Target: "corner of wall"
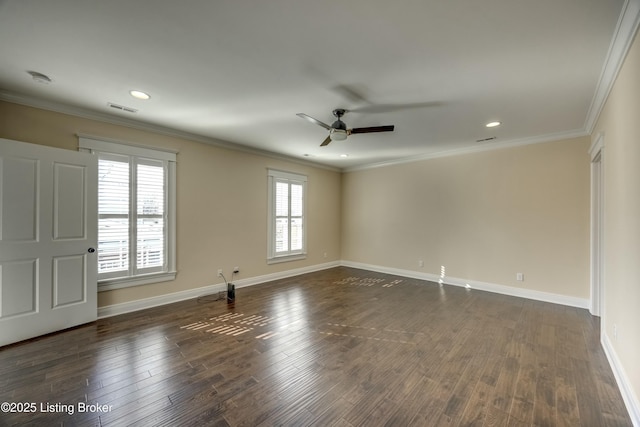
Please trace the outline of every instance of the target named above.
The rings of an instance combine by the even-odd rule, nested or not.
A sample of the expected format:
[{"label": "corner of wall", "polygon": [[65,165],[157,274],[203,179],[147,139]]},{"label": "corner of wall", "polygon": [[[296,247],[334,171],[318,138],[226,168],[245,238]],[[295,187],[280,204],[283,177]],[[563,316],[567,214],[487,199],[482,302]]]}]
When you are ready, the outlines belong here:
[{"label": "corner of wall", "polygon": [[604,331],[601,336],[601,344],[604,350],[606,356],[611,367],[619,389],[628,412],[634,427],[640,427],[640,402],[630,386],[631,383],[626,374],[623,366],[621,363],[607,334]]}]

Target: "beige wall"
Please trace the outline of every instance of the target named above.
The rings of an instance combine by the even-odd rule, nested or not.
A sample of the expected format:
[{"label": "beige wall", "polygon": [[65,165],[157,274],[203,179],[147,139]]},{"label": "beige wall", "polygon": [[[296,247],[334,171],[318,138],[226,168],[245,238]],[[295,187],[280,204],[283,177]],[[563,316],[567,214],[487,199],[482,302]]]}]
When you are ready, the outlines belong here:
[{"label": "beige wall", "polygon": [[[589,159],[587,153],[590,137],[417,162],[344,174],[196,143],[187,140],[8,103],[0,101],[0,137],[76,150],[78,131],[137,143],[178,149],[178,276],[176,281],[102,293],[98,305],[103,306],[204,286],[217,282],[215,270],[240,265],[241,279],[340,259],[438,275],[443,264],[449,276],[589,299]],[[605,337],[609,340],[637,407],[640,393],[640,278],[640,42],[635,40],[591,137],[604,133],[605,226],[604,307],[603,320]],[[309,174],[309,256],[308,260],[269,266],[265,263],[266,239],[266,171],[267,166]],[[525,282],[515,281],[517,271],[525,274]],[[617,325],[618,339],[613,338],[613,326]],[[424,260],[424,267],[417,266],[420,259]]]},{"label": "beige wall", "polygon": [[[598,121],[593,136],[594,140],[600,134],[604,134],[604,251],[604,310],[603,317],[604,331],[618,357],[635,397],[636,410],[640,411],[640,367],[638,360],[640,353],[640,77],[640,42],[637,35]],[[617,340],[612,331],[617,326]]]},{"label": "beige wall", "polygon": [[[589,137],[482,152],[346,173],[343,178],[342,260],[440,275],[440,266],[445,266],[447,277],[529,289],[585,299],[589,298]],[[524,273],[524,282],[515,281],[517,272]],[[418,260],[424,260],[424,268],[419,267]]]},{"label": "beige wall", "polygon": [[[83,133],[146,145],[179,149],[177,168],[177,262],[178,274],[175,281],[147,285],[99,293],[99,307],[186,290],[219,283],[217,268],[223,268],[229,278],[233,266],[239,266],[241,271],[237,278],[250,278],[277,272],[316,265],[340,259],[340,201],[341,173],[286,161],[216,147],[183,139],[0,101],[0,137],[73,150],[77,150],[78,142],[76,133]],[[270,265],[266,265],[267,233],[267,167],[306,174],[308,178],[308,256],[306,260]]]}]

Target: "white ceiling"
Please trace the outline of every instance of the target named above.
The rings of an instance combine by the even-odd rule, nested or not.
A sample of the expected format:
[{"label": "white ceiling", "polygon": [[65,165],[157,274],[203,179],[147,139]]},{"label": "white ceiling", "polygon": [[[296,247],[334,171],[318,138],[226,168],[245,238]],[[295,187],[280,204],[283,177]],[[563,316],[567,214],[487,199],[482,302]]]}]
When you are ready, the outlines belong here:
[{"label": "white ceiling", "polygon": [[[586,134],[601,89],[611,82],[601,82],[626,0],[404,0],[400,1],[378,0],[181,0],[5,0],[0,2],[0,89],[3,99],[32,100],[100,114],[106,114],[195,135],[201,140],[219,140],[344,169],[477,147],[481,144],[511,144]],[[395,132],[356,135],[320,148],[327,131],[296,116],[300,111],[331,125],[333,108],[362,109],[343,118],[350,128],[394,124]],[[36,83],[26,71],[43,72],[53,80],[50,84]],[[132,88],[150,93],[151,100],[136,100],[128,94]],[[110,102],[137,109],[136,114],[120,112],[106,106]],[[488,129],[483,125],[495,119],[504,122],[499,128]],[[496,136],[494,141],[479,143],[475,140]]]}]

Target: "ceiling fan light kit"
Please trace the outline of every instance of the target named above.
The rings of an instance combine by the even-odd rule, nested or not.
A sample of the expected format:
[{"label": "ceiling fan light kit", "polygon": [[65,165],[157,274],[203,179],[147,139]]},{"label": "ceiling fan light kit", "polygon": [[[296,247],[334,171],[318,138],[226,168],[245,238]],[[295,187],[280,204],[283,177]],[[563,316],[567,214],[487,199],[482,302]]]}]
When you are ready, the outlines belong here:
[{"label": "ceiling fan light kit", "polygon": [[52,82],[51,78],[48,76],[42,73],[35,71],[27,71],[28,74],[31,75],[32,79],[37,82],[43,84],[48,84]]},{"label": "ceiling fan light kit", "polygon": [[342,129],[335,129],[335,128],[330,130],[330,137],[332,141],[339,141],[347,139],[347,131]]},{"label": "ceiling fan light kit", "polygon": [[348,129],[345,123],[340,118],[348,111],[344,109],[333,109],[333,115],[338,119],[330,126],[304,113],[297,113],[298,116],[322,127],[329,131],[329,135],[327,137],[321,144],[321,146],[326,146],[332,141],[341,141],[347,139],[348,136],[352,134],[356,134],[382,132],[394,131],[394,125],[386,126],[382,126]]}]

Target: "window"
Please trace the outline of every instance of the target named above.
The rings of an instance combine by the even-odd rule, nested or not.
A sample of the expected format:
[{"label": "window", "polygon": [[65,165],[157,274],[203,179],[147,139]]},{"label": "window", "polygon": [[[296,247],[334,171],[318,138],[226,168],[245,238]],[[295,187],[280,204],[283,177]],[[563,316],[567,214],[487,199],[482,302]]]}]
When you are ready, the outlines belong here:
[{"label": "window", "polygon": [[80,148],[98,155],[98,280],[100,291],[175,279],[175,153],[147,148],[80,137]]},{"label": "window", "polygon": [[297,259],[302,259],[306,257],[306,231],[305,216],[306,176],[269,169],[268,173],[269,191],[269,235],[268,262],[272,263]]}]

